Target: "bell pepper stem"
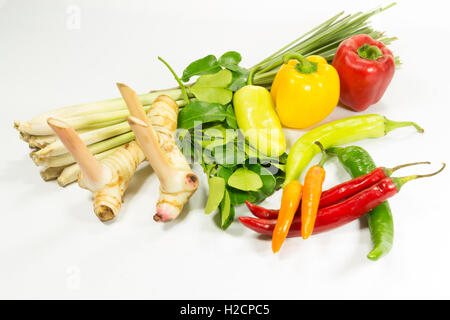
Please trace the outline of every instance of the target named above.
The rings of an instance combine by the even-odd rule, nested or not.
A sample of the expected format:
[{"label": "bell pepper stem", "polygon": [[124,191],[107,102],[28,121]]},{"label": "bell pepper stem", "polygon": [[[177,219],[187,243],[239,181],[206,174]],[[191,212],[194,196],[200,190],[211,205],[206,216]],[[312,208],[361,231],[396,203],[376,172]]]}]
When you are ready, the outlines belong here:
[{"label": "bell pepper stem", "polygon": [[376,60],[384,56],[380,48],[374,45],[370,45],[366,43],[361,46],[357,51],[358,54],[360,58],[371,60]]},{"label": "bell pepper stem", "polygon": [[424,131],[424,129],[415,123],[413,122],[403,122],[393,121],[385,118],[385,134],[389,133],[389,132],[398,128],[410,126],[414,126],[419,133],[423,133]]},{"label": "bell pepper stem", "polygon": [[397,189],[397,191],[400,191],[401,187],[406,183],[412,180],[418,179],[421,178],[430,177],[438,174],[441,172],[442,172],[446,165],[445,163],[442,163],[442,167],[438,170],[434,172],[429,174],[419,175],[413,175],[402,177],[396,177],[392,178],[393,181]]},{"label": "bell pepper stem", "polygon": [[297,71],[304,74],[308,74],[316,72],[318,67],[317,63],[307,60],[307,58],[300,54],[296,53],[287,53],[287,54],[283,56],[283,62],[286,63],[290,60],[293,59],[297,60],[299,62],[295,67]]}]

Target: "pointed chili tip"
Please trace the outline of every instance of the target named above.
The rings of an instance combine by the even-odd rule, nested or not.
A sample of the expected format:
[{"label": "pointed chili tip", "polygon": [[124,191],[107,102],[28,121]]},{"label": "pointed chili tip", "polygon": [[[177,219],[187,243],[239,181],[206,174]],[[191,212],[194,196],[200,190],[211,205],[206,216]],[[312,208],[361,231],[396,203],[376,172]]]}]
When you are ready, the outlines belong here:
[{"label": "pointed chili tip", "polygon": [[258,209],[256,205],[248,201],[245,201],[245,203],[250,212],[254,215],[255,215],[255,213]]},{"label": "pointed chili tip", "polygon": [[374,261],[378,260],[380,256],[378,254],[371,252],[368,255],[367,253],[367,258],[373,261]]},{"label": "pointed chili tip", "polygon": [[247,222],[248,222],[251,217],[241,216],[243,217],[238,217],[238,219],[241,223],[245,225],[246,223]]},{"label": "pointed chili tip", "polygon": [[281,239],[272,238],[272,252],[275,254],[279,251],[283,243],[284,242],[279,240]]},{"label": "pointed chili tip", "polygon": [[303,233],[302,231],[302,235],[301,235],[303,240],[307,240],[311,234],[312,233],[305,233],[307,232]]}]

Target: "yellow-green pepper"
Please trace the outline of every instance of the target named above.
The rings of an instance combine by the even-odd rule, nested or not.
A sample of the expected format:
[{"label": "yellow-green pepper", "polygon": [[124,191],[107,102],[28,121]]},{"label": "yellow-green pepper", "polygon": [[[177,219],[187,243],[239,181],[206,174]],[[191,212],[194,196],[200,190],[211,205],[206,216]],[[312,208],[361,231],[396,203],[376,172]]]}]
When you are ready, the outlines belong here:
[{"label": "yellow-green pepper", "polygon": [[307,128],[319,122],[328,116],[334,109],[339,101],[340,89],[339,77],[335,68],[327,63],[325,59],[319,56],[310,56],[306,58],[298,54],[289,54],[284,57],[285,64],[282,65],[273,82],[271,90],[271,95],[275,104],[277,113],[282,124],[287,127],[294,128]]},{"label": "yellow-green pepper", "polygon": [[275,111],[273,102],[269,91],[261,86],[247,85],[240,89],[234,94],[233,101],[234,108],[238,125],[249,143],[252,146],[265,155],[274,157],[283,154],[286,148],[286,144],[280,121]]}]

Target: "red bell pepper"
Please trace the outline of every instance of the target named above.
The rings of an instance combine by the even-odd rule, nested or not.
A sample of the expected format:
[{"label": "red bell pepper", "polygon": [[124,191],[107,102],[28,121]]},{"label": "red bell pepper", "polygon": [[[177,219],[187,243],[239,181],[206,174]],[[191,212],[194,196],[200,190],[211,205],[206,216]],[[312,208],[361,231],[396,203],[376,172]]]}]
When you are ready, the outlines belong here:
[{"label": "red bell pepper", "polygon": [[343,41],[339,46],[333,60],[332,64],[338,72],[340,79],[340,99],[341,103],[356,111],[363,111],[373,104],[377,103],[382,97],[393,77],[395,70],[395,60],[392,53],[382,42],[374,40],[368,35],[364,34],[360,34]]}]

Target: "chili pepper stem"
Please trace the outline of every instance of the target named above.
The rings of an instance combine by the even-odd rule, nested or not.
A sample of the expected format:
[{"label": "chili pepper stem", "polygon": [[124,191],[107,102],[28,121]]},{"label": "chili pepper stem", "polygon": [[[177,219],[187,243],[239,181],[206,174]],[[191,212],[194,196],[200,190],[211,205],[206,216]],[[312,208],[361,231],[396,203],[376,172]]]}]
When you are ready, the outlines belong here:
[{"label": "chili pepper stem", "polygon": [[421,178],[430,177],[438,174],[441,172],[442,172],[446,165],[444,162],[439,170],[429,174],[421,175],[413,175],[402,177],[396,177],[392,178],[393,181],[398,191],[400,190],[403,185],[412,180],[413,180]]},{"label": "chili pepper stem", "polygon": [[425,162],[417,162],[404,164],[396,166],[392,168],[384,168],[385,171],[387,176],[391,176],[393,173],[394,172],[398,170],[406,167],[418,165],[425,164],[432,164],[428,161],[423,161]]},{"label": "chili pepper stem", "polygon": [[315,141],[314,143],[320,148],[322,155],[320,162],[319,161],[318,166],[323,167],[324,163],[326,162],[327,156],[327,155],[323,146],[319,141]]},{"label": "chili pepper stem", "polygon": [[331,147],[326,149],[326,153],[331,156],[337,156],[342,152],[343,148],[341,147]]},{"label": "chili pepper stem", "polygon": [[403,122],[393,121],[386,118],[385,119],[385,134],[389,133],[389,132],[398,128],[410,126],[414,126],[419,133],[423,133],[424,131],[424,129],[414,122]]}]

